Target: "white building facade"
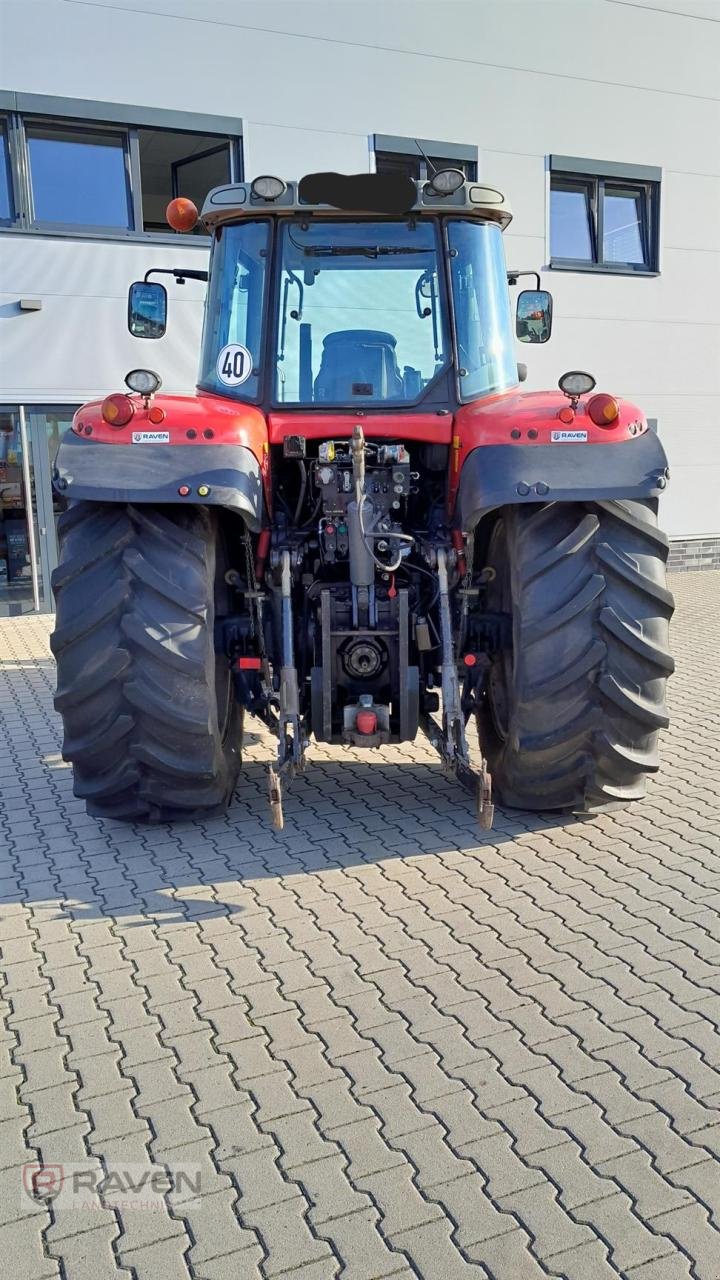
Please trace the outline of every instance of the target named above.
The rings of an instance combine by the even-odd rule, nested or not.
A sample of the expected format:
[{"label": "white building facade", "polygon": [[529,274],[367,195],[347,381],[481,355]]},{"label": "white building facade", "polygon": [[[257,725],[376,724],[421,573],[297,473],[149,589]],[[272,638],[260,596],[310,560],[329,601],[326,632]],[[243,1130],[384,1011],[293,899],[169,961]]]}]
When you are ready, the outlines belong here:
[{"label": "white building facade", "polygon": [[52,608],[48,577],[57,558],[50,474],[59,436],[82,401],[121,389],[128,369],[149,364],[161,374],[165,391],[191,391],[196,378],[204,285],[171,284],[168,334],[151,346],[128,335],[125,322],[128,285],[152,267],[205,267],[209,238],[173,235],[163,223],[165,204],[176,193],[200,199],[213,185],[266,172],[292,179],[319,169],[353,172],[400,167],[423,177],[425,160],[451,162],[504,191],[516,215],[505,236],[509,268],[539,270],[555,301],[553,338],[545,347],[517,347],[528,368],[527,389],[553,387],[566,369],[588,369],[601,389],[638,403],[654,422],[669,455],[672,480],[660,514],[679,566],[720,565],[720,123],[717,100],[720,12],[713,0],[368,0],[265,0],[2,0],[0,21],[0,613]]}]

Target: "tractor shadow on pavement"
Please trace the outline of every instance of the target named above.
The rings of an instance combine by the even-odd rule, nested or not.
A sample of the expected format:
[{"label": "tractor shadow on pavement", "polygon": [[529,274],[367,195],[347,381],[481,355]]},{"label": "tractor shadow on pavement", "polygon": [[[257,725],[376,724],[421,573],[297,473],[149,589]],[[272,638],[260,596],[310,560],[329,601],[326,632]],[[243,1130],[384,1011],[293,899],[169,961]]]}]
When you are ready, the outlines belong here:
[{"label": "tractor shadow on pavement", "polygon": [[7,854],[0,892],[0,917],[5,913],[4,904],[40,904],[80,923],[103,918],[113,920],[121,930],[189,923],[220,916],[237,917],[252,909],[252,883],[279,877],[292,889],[292,878],[410,858],[421,867],[423,858],[460,852],[481,857],[485,848],[500,856],[519,836],[593,822],[564,814],[540,814],[498,809],[492,831],[480,831],[473,814],[472,800],[431,757],[402,762],[316,759],[304,774],[296,778],[286,797],[284,831],[271,828],[266,797],[265,752],[263,758],[246,762],[230,811],[222,816],[184,823],[140,825],[88,818],[83,803],[72,796],[71,770],[56,756],[45,757],[50,792],[59,800],[55,814],[39,813],[36,827],[37,847]]},{"label": "tractor shadow on pavement", "polygon": [[236,916],[248,911],[246,887],[267,878],[282,878],[292,888],[292,878],[403,859],[460,853],[509,852],[517,836],[594,823],[571,815],[496,809],[494,829],[481,831],[474,816],[472,798],[446,773],[424,742],[366,753],[312,745],[306,769],[285,793],[285,830],[272,829],[267,798],[266,764],[274,758],[274,742],[260,723],[252,719],[245,734],[243,767],[229,812],[216,817],[170,824],[134,824],[88,817],[83,802],[72,795],[72,769],[61,759],[61,724],[46,703],[55,678],[53,661],[38,657],[32,662],[11,663],[19,684],[25,744],[17,753],[15,714],[11,711],[4,725],[9,748],[3,772],[5,818],[0,817],[0,918],[32,904],[79,921],[106,918],[123,928],[165,925],[216,916]]}]

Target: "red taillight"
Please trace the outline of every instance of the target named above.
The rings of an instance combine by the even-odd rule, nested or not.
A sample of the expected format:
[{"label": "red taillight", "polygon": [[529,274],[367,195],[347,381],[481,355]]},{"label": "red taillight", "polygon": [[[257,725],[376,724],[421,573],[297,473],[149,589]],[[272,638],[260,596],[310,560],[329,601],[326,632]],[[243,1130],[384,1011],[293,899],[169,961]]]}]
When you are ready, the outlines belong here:
[{"label": "red taillight", "polygon": [[135,405],[130,398],[122,393],[113,393],[103,401],[101,413],[104,420],[110,425],[117,428],[123,427],[131,421],[135,411]]},{"label": "red taillight", "polygon": [[165,411],[160,406],[156,405],[150,408],[148,412],[148,419],[154,424],[161,424],[165,419]]},{"label": "red taillight", "polygon": [[574,410],[569,405],[559,410],[558,415],[558,419],[567,424],[574,422],[575,416]]},{"label": "red taillight", "polygon": [[593,396],[587,404],[586,411],[592,422],[601,427],[609,428],[616,426],[619,413],[619,405],[613,397],[604,393],[600,393]]}]

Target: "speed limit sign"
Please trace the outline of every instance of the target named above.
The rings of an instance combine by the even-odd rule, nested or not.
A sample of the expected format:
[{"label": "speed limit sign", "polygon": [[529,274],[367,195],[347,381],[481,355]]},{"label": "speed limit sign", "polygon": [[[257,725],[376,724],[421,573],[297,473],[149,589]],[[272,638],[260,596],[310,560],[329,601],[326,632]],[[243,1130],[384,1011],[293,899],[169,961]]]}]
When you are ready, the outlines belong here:
[{"label": "speed limit sign", "polygon": [[228,344],[222,348],[218,356],[216,367],[218,379],[226,386],[239,386],[248,379],[252,371],[253,362],[251,354],[247,348],[240,344]]}]

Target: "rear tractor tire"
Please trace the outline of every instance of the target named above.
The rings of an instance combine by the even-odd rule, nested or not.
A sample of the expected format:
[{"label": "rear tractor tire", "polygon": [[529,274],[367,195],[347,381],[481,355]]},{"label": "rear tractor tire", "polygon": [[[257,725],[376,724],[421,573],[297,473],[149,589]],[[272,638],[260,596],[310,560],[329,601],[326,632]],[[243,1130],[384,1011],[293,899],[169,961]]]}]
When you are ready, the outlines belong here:
[{"label": "rear tractor tire", "polygon": [[60,561],[52,582],[56,600],[56,628],[50,643],[59,668],[55,704],[64,724],[63,758],[74,765],[74,795],[85,799],[90,815],[143,822],[177,820],[224,810],[231,799],[240,763],[242,716],[235,700],[228,660],[213,649],[216,603],[222,607],[226,591],[224,545],[215,511],[201,507],[145,507],[77,502],[59,520]]},{"label": "rear tractor tire", "polygon": [[480,735],[497,798],[508,807],[594,813],[644,796],[646,774],[658,770],[658,731],[668,725],[664,688],[674,666],[668,647],[668,627],[674,605],[666,584],[667,538],[657,529],[655,502],[622,500],[502,508],[490,535],[484,562],[495,572],[488,590],[488,609],[513,614],[513,649],[497,656],[489,671],[487,695],[479,717]]}]

